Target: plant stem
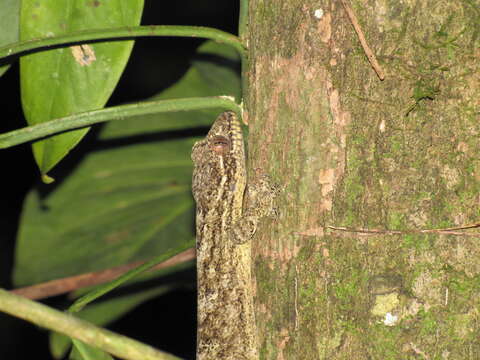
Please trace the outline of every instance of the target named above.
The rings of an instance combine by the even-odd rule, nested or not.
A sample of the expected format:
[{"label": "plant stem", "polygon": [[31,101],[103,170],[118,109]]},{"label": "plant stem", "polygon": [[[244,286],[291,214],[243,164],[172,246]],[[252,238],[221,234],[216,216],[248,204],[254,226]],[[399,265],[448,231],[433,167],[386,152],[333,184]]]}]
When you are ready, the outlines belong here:
[{"label": "plant stem", "polygon": [[204,109],[221,108],[225,110],[231,110],[241,115],[241,106],[234,102],[234,100],[228,97],[219,96],[217,97],[197,97],[178,99],[153,101],[117,106],[99,110],[90,111],[52,120],[35,125],[8,132],[0,135],[0,149],[6,148],[66,131],[85,127],[102,122],[118,120],[125,120],[132,116],[170,112],[196,110]]},{"label": "plant stem", "polygon": [[240,0],[239,21],[238,30],[239,38],[244,41],[244,37],[246,33],[247,29],[248,19],[248,0]]},{"label": "plant stem", "polygon": [[248,56],[246,47],[247,43],[247,39],[245,37],[247,33],[248,19],[248,0],[240,0],[239,23],[238,27],[238,31],[239,37],[242,42],[244,46],[244,52],[241,56],[241,94],[242,102],[245,98],[248,91],[247,87],[248,85],[247,77],[248,61]]},{"label": "plant stem", "polygon": [[182,37],[192,37],[205,38],[229,45],[236,49],[242,58],[245,54],[245,50],[238,37],[226,32],[213,28],[194,26],[151,25],[149,26],[123,27],[117,28],[86,30],[59,35],[59,36],[34,39],[9,44],[0,48],[0,59],[28,52],[43,50],[48,47],[64,45],[75,43],[87,43],[99,40],[124,40],[139,37],[155,37],[159,36]]},{"label": "plant stem", "polygon": [[0,288],[0,311],[28,321],[42,327],[53,330],[82,341],[87,344],[101,349],[123,359],[134,360],[178,360],[179,358],[132,339],[98,327],[76,317],[41,304],[10,293]]}]

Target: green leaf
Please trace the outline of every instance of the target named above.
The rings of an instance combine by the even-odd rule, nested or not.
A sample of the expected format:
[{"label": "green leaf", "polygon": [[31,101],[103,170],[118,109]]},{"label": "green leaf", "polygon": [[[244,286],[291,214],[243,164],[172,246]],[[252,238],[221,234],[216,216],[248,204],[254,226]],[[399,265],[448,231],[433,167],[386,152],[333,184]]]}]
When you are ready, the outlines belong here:
[{"label": "green leaf", "polygon": [[[100,148],[88,154],[69,177],[56,184],[54,190],[42,197],[39,189],[31,190],[25,202],[17,242],[14,280],[17,286],[35,283],[109,267],[136,260],[145,260],[174,248],[180,248],[194,239],[193,204],[190,193],[191,170],[190,151],[195,138],[169,139],[169,131],[210,125],[218,114],[214,111],[197,111],[137,117],[123,121],[121,125],[115,122],[108,123],[99,134]],[[181,80],[170,88],[158,95],[155,99],[167,99],[187,96],[214,95],[230,95],[239,98],[240,90],[237,54],[228,47],[208,42],[198,49],[199,58]],[[137,291],[126,295],[98,299],[75,315],[99,325],[104,325],[118,318],[141,303],[183,284],[174,283],[169,285],[147,289],[142,284]],[[51,334],[50,348],[55,358],[63,358],[71,343],[69,338],[59,334]],[[192,263],[154,273],[143,274],[136,281],[176,273]],[[210,80],[212,76],[217,79],[213,84]],[[174,163],[180,166],[167,166]]]},{"label": "green leaf", "polygon": [[72,351],[68,359],[75,360],[114,360],[112,356],[105,352],[97,348],[95,348],[86,344],[81,341],[74,339],[72,339],[73,344]]},{"label": "green leaf", "polygon": [[163,140],[161,144],[143,143],[103,149],[93,153],[64,181],[43,200],[37,191],[31,192],[27,198],[19,234],[15,280],[17,284],[33,283],[106,268],[144,259],[172,248],[177,244],[187,241],[193,237],[193,207],[190,190],[191,165],[187,155],[193,144],[193,139]]},{"label": "green leaf", "polygon": [[[20,4],[20,0],[0,0],[0,47],[18,41],[19,35],[19,22]],[[10,65],[4,65],[0,67],[0,76],[2,76],[8,69]]]},{"label": "green leaf", "polygon": [[[133,41],[88,44],[47,51],[22,57],[20,62],[22,99],[24,113],[29,124],[37,124],[59,117],[103,107],[114,89],[125,66],[133,45]],[[54,1],[23,0],[21,8],[20,33],[21,40],[57,35],[79,30],[97,28],[105,28],[139,24],[144,0],[131,0],[127,2],[122,0],[100,1],[91,0],[81,1],[72,0]],[[53,168],[84,136],[88,129],[83,129],[53,137],[33,144],[33,150],[36,161],[43,175]]]},{"label": "green leaf", "polygon": [[[167,131],[209,125],[218,114],[214,111],[196,111],[152,116],[138,116],[126,121],[108,123],[101,131],[98,149],[86,155],[70,176],[57,184],[51,192],[43,196],[39,189],[35,189],[28,194],[24,206],[17,242],[14,282],[17,286],[21,286],[106,268],[153,257],[170,249],[180,248],[194,238],[193,205],[190,189],[192,167],[190,153],[195,138],[172,138]],[[196,67],[192,67],[179,82],[155,98],[162,99],[182,96],[217,95],[240,96],[238,74],[230,66],[223,63],[210,68],[220,77],[214,86]],[[207,43],[199,49],[199,53],[216,55],[225,51],[225,46]],[[231,60],[236,60],[234,50]]]}]

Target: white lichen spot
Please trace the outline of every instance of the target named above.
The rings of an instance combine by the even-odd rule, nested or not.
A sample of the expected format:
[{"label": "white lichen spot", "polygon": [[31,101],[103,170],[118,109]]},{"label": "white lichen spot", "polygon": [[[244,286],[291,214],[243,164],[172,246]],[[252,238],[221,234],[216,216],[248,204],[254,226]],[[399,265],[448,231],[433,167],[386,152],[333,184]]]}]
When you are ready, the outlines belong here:
[{"label": "white lichen spot", "polygon": [[75,46],[70,47],[73,56],[76,62],[82,66],[88,66],[92,64],[96,59],[95,52],[94,52],[92,47],[88,45],[84,44],[83,45]]},{"label": "white lichen spot", "polygon": [[321,19],[323,17],[324,13],[323,9],[317,9],[314,11],[314,15],[317,19]]},{"label": "white lichen spot", "polygon": [[383,323],[387,326],[393,326],[397,323],[398,319],[398,316],[394,315],[389,312],[385,314],[385,319],[384,317]]},{"label": "white lichen spot", "polygon": [[381,133],[385,132],[385,130],[386,124],[384,119],[381,120],[383,121],[381,121],[379,126],[379,130]]}]

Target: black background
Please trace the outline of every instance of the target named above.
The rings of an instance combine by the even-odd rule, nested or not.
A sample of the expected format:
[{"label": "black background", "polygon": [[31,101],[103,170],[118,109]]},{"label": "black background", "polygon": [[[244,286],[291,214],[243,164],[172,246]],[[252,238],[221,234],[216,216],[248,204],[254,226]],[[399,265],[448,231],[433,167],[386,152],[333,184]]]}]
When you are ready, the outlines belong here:
[{"label": "black background", "polygon": [[[145,303],[110,326],[112,330],[129,336],[186,359],[194,359],[195,347],[196,306],[195,291],[184,290],[170,293]],[[173,84],[185,73],[197,47],[203,42],[197,39],[160,38],[147,38],[137,40],[127,67],[107,106],[146,99]],[[16,233],[23,200],[29,189],[39,183],[39,173],[33,159],[29,145],[22,145],[9,149],[0,151],[0,172],[1,178],[0,215],[0,287],[11,289],[11,273],[14,262],[14,250]],[[143,25],[197,25],[213,27],[236,34],[238,17],[238,1],[212,0],[186,0],[166,2],[153,0],[146,0],[142,21]],[[48,347],[48,332],[38,328],[28,323],[0,313],[0,359],[52,359]],[[18,66],[18,61],[0,78],[2,91],[1,95],[2,111],[0,126],[1,133],[19,128],[26,125],[21,108]],[[94,136],[94,130],[74,151],[78,154],[84,151],[89,136]],[[52,304],[64,301],[60,296],[45,303]],[[194,277],[193,271],[186,276]]]}]

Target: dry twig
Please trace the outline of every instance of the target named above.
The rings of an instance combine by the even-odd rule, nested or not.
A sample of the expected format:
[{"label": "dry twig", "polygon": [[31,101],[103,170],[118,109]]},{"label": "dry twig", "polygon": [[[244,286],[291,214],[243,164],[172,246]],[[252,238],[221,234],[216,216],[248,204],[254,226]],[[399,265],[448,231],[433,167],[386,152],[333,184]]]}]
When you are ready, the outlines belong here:
[{"label": "dry twig", "polygon": [[368,235],[369,234],[374,235],[378,234],[389,235],[420,234],[429,233],[444,234],[448,235],[480,237],[480,233],[475,233],[460,231],[458,230],[463,230],[476,228],[480,228],[480,223],[476,223],[455,227],[448,228],[430,229],[425,229],[403,230],[370,229],[354,228],[341,227],[333,226],[327,226],[328,229],[339,231],[350,232],[364,234]]},{"label": "dry twig", "polygon": [[[87,273],[65,278],[53,280],[43,283],[16,289],[10,292],[33,300],[46,298],[59,295],[85,287],[96,285],[110,281],[131,270],[143,264],[145,261],[141,261],[99,271]],[[153,267],[150,271],[158,270],[186,262],[195,258],[195,249],[188,249]]]},{"label": "dry twig", "polygon": [[364,34],[356,17],[354,13],[347,0],[341,0],[341,1],[354,28],[361,44],[368,59],[370,63],[380,80],[385,80],[385,73],[379,64],[374,53],[370,48],[366,41]]}]

